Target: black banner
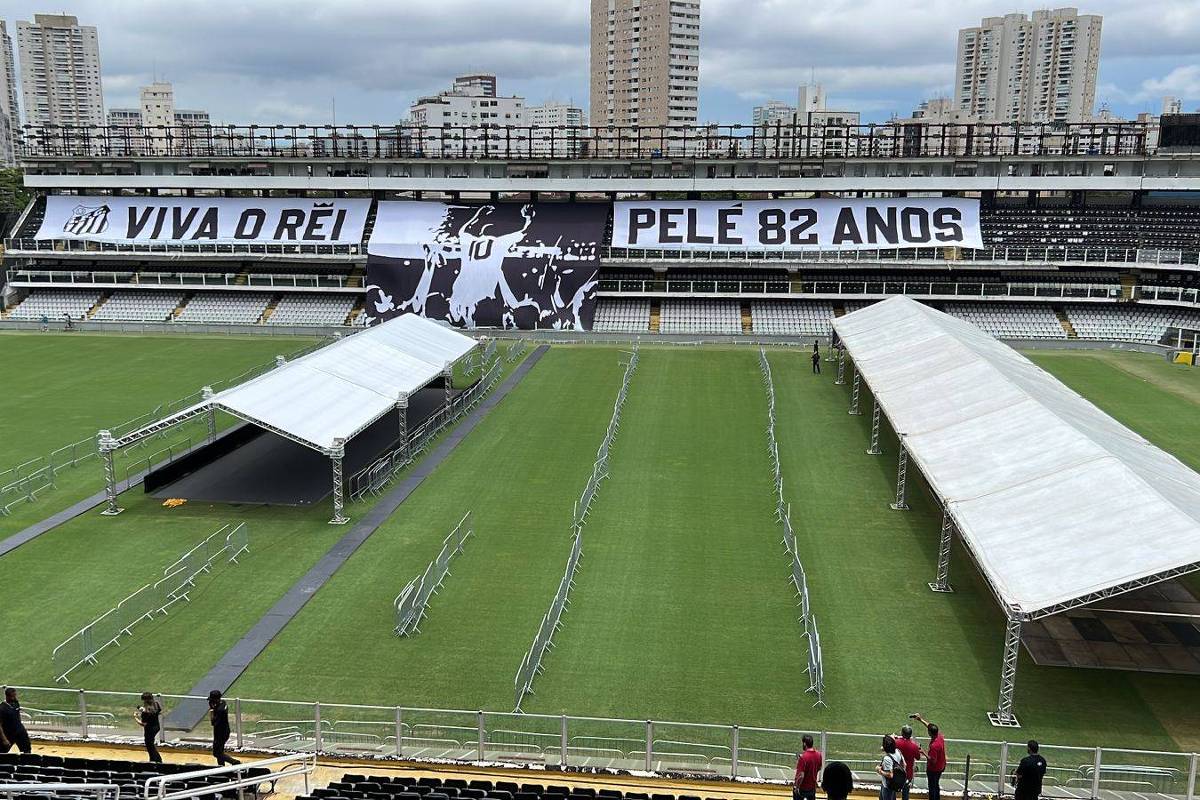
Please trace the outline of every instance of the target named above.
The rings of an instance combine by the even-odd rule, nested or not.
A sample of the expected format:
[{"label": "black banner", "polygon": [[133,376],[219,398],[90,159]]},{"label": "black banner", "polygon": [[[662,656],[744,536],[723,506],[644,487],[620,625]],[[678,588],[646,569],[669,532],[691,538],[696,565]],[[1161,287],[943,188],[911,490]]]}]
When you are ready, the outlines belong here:
[{"label": "black banner", "polygon": [[590,329],[594,318],[599,250],[609,207],[605,204],[501,203],[470,205],[411,201],[381,202],[368,247],[366,310],[372,321],[383,321],[403,313],[415,313],[463,327]]}]

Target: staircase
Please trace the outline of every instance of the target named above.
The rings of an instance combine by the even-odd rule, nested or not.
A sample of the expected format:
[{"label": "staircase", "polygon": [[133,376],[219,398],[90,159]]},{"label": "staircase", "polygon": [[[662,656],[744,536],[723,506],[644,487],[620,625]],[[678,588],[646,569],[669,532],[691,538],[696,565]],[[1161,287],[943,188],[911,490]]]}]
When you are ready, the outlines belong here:
[{"label": "staircase", "polygon": [[236,276],[234,280],[234,285],[243,286],[248,284],[248,270],[241,270]]},{"label": "staircase", "polygon": [[171,315],[172,319],[176,319],[181,315],[191,299],[195,296],[193,292],[186,294],[177,307],[173,310]]},{"label": "staircase", "polygon": [[1120,277],[1121,285],[1121,297],[1122,301],[1130,301],[1134,300],[1134,290],[1137,284],[1137,279],[1135,275],[1131,273],[1122,273]]},{"label": "staircase", "polygon": [[650,331],[657,334],[660,330],[661,308],[661,301],[656,299],[651,300],[650,319]]},{"label": "staircase", "polygon": [[753,332],[753,323],[750,302],[743,302],[741,305],[741,325],[743,334],[749,334]]},{"label": "staircase", "polygon": [[363,309],[365,305],[365,298],[360,298],[356,303],[343,322],[344,326],[352,326],[355,320]]},{"label": "staircase", "polygon": [[85,314],[85,318],[91,318],[94,313],[111,297],[112,291],[104,291],[97,301]]},{"label": "staircase", "polygon": [[273,295],[266,308],[258,320],[258,324],[264,324],[271,316],[278,305],[282,298],[282,295],[277,294]]},{"label": "staircase", "polygon": [[363,287],[364,271],[362,267],[356,266],[352,270],[346,280],[345,285],[348,287],[359,288]]},{"label": "staircase", "polygon": [[840,317],[846,314],[845,306],[840,304],[834,304],[833,309],[835,318]]},{"label": "staircase", "polygon": [[1068,317],[1062,307],[1055,307],[1053,310],[1068,338],[1071,339],[1077,339],[1078,335]]}]

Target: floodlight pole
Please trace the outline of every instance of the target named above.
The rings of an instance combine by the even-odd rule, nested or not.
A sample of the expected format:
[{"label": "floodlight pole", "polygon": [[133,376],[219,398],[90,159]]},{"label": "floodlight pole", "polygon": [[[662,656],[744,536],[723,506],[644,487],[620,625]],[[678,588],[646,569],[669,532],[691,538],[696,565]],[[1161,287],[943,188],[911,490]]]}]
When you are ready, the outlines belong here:
[{"label": "floodlight pole", "polygon": [[855,364],[853,379],[851,401],[848,413],[851,415],[860,415],[861,411],[859,405],[861,381],[861,376]]},{"label": "floodlight pole", "polygon": [[122,513],[123,509],[118,506],[115,471],[113,454],[116,449],[116,442],[109,430],[100,430],[97,436],[99,452],[103,465],[105,481],[105,491],[107,506],[100,514],[107,516],[113,516]]},{"label": "floodlight pole", "polygon": [[208,437],[210,441],[214,439],[216,435],[216,423],[215,410],[211,404],[214,392],[211,386],[204,386],[202,389],[202,396],[205,401],[211,402],[206,411],[206,420]]},{"label": "floodlight pole", "polygon": [[944,509],[935,582],[929,583],[929,588],[936,592],[949,593],[955,591],[948,583],[952,537],[954,529],[954,524],[949,514],[948,509]]},{"label": "floodlight pole", "polygon": [[401,393],[398,398],[397,402],[399,429],[399,439],[401,443],[404,459],[407,463],[410,457],[410,448],[408,426],[408,408],[409,402],[407,393]]},{"label": "floodlight pole", "polygon": [[332,466],[333,492],[333,505],[334,513],[329,525],[343,525],[351,521],[344,515],[343,460],[345,453],[345,439],[335,437],[333,447],[329,450]]},{"label": "floodlight pole", "polygon": [[837,376],[835,381],[835,385],[845,385],[845,378],[844,374],[845,370],[845,350],[840,348],[838,349],[838,361]]},{"label": "floodlight pole", "polygon": [[879,442],[880,436],[881,412],[880,406],[877,398],[873,396],[872,425],[870,444],[866,452],[869,455],[879,455],[881,451]]},{"label": "floodlight pole", "polygon": [[1012,711],[1015,689],[1015,680],[1019,655],[1022,619],[1020,611],[1015,607],[1010,607],[1008,613],[999,697],[996,711],[988,713],[988,717],[994,727],[1021,727]]},{"label": "floodlight pole", "polygon": [[898,461],[897,481],[895,501],[889,506],[894,510],[908,510],[908,506],[906,502],[906,477],[908,457],[907,448],[901,437],[900,449]]}]

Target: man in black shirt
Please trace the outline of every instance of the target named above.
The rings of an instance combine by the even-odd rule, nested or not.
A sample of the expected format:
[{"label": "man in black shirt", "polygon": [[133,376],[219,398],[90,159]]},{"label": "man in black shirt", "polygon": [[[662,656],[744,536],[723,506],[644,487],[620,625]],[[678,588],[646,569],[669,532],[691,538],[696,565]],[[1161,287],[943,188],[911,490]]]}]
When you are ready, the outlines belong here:
[{"label": "man in black shirt", "polygon": [[1019,763],[1014,772],[1015,800],[1038,800],[1042,790],[1043,779],[1047,769],[1047,761],[1038,753],[1039,745],[1037,741],[1031,739],[1027,745],[1028,754]]},{"label": "man in black shirt", "polygon": [[0,752],[6,753],[15,745],[21,753],[31,753],[31,742],[20,716],[20,706],[15,688],[6,687],[4,693],[4,701],[0,706]]},{"label": "man in black shirt", "polygon": [[845,800],[853,789],[853,777],[850,769],[844,762],[834,761],[825,765],[822,775],[821,787],[825,792],[829,800]]},{"label": "man in black shirt", "polygon": [[208,701],[210,712],[210,719],[213,729],[213,743],[212,752],[219,766],[240,764],[240,761],[225,754],[224,749],[231,733],[229,721],[227,704],[222,698],[221,691],[214,690],[209,693]]}]

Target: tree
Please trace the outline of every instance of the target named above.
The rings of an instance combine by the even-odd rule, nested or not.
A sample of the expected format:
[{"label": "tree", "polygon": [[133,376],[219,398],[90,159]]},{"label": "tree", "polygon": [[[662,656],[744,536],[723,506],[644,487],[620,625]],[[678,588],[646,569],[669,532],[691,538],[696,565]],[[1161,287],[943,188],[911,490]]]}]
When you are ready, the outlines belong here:
[{"label": "tree", "polygon": [[0,213],[19,213],[27,206],[33,195],[25,186],[23,182],[23,171],[17,168],[0,169]]}]

